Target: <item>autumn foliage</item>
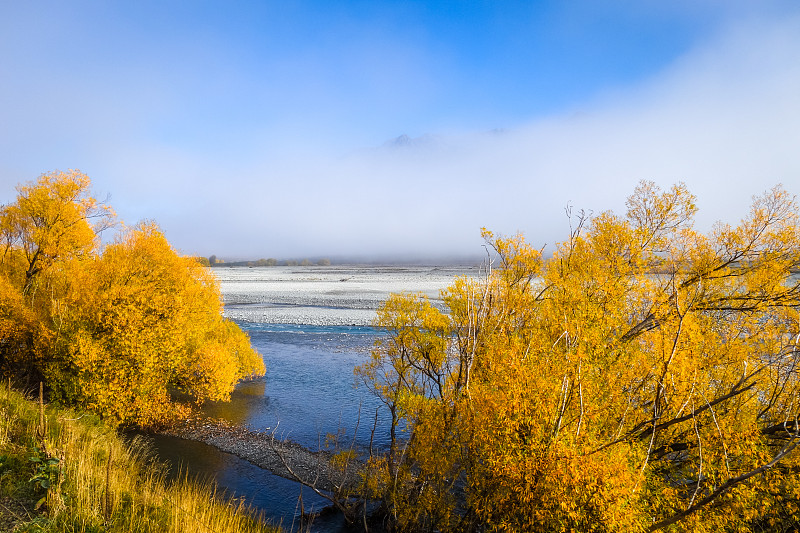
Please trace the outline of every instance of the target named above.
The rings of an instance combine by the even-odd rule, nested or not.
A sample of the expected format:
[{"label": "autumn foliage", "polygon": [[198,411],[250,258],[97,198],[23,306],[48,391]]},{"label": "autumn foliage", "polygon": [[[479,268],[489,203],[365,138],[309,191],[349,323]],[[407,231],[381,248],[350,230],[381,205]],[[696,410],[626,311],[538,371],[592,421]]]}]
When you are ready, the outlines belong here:
[{"label": "autumn foliage", "polygon": [[386,503],[387,515],[398,530],[483,531],[777,531],[795,528],[800,520],[800,463],[798,456],[800,401],[800,284],[791,270],[800,262],[800,220],[794,198],[778,187],[755,199],[750,213],[736,226],[719,224],[707,235],[693,229],[694,198],[682,184],[665,191],[644,181],[628,200],[628,213],[571,217],[571,233],[548,259],[519,236],[504,238],[483,234],[494,253],[483,279],[459,279],[443,294],[444,310],[418,294],[395,294],[379,312],[377,324],[389,333],[358,372],[387,405],[392,417],[391,450],[384,456],[371,458],[369,489]]},{"label": "autumn foliage", "polygon": [[263,362],[240,329],[221,315],[221,299],[216,280],[194,259],[177,255],[155,224],[147,223],[123,230],[113,243],[100,247],[99,232],[113,224],[113,211],[89,196],[89,178],[77,171],[45,173],[36,182],[18,187],[17,201],[0,210],[0,233],[3,248],[0,263],[0,371],[28,381],[44,380],[54,400],[96,411],[115,423],[158,424],[185,412],[186,406],[174,400],[179,396],[198,402],[227,399],[239,379],[264,372]]}]

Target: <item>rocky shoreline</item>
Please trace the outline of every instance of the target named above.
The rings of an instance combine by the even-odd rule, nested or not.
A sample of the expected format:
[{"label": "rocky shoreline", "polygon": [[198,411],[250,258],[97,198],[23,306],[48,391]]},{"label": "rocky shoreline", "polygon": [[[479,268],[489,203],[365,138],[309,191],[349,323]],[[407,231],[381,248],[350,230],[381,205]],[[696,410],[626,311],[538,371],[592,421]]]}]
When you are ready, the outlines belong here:
[{"label": "rocky shoreline", "polygon": [[199,441],[248,461],[279,476],[306,484],[328,493],[334,492],[344,488],[350,489],[356,487],[360,478],[359,474],[360,464],[354,463],[350,465],[346,473],[332,464],[333,455],[327,451],[312,451],[296,443],[278,438],[272,432],[256,431],[240,426],[231,424],[224,420],[198,417],[185,420],[158,433],[189,440]]}]

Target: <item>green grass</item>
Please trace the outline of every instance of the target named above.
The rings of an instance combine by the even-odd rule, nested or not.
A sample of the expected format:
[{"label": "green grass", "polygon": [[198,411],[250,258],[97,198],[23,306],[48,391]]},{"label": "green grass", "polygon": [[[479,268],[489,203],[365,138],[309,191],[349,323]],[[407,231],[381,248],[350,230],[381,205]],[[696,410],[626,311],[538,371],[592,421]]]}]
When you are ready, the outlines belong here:
[{"label": "green grass", "polygon": [[95,533],[100,532],[275,533],[279,528],[266,524],[240,502],[219,494],[214,486],[184,479],[167,483],[163,466],[153,460],[146,444],[140,438],[127,442],[95,416],[46,406],[41,411],[38,402],[26,399],[21,393],[6,386],[0,386],[0,501],[25,502],[27,509],[23,516],[18,505],[0,505],[0,518],[7,524],[12,517],[18,531]]}]

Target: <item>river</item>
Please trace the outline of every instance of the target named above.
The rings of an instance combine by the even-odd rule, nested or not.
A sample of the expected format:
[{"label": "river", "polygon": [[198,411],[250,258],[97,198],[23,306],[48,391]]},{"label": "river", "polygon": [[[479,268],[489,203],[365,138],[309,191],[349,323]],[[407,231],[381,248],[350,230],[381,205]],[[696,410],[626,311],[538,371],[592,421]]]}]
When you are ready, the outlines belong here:
[{"label": "river", "polygon": [[[263,355],[267,371],[263,378],[240,384],[233,393],[231,401],[208,403],[203,408],[204,414],[262,431],[268,430],[314,450],[324,446],[327,435],[336,434],[362,448],[369,445],[372,427],[377,423],[373,445],[385,446],[388,441],[388,418],[378,399],[354,377],[353,369],[367,360],[370,350],[381,333],[371,326],[376,310],[391,292],[423,292],[435,303],[439,302],[440,290],[450,285],[457,275],[478,275],[478,268],[417,266],[330,266],[326,267],[215,267],[225,305],[224,313],[250,335],[252,345]],[[173,472],[183,471],[215,482],[230,495],[241,497],[270,520],[290,530],[298,511],[300,494],[306,511],[322,509],[328,502],[298,484],[279,477],[248,462],[204,444],[170,437],[152,437],[156,454],[171,465]],[[346,530],[336,515],[315,521],[312,531],[328,533]]]}]

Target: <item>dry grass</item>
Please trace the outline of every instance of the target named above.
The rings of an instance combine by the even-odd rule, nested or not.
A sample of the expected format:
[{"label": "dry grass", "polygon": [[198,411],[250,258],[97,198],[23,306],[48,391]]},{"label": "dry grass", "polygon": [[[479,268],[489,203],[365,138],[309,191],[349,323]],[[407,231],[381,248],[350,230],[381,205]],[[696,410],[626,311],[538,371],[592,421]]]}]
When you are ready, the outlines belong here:
[{"label": "dry grass", "polygon": [[[153,460],[150,451],[141,439],[126,442],[94,416],[45,407],[42,414],[38,403],[27,399],[17,391],[3,385],[0,389],[0,497],[29,502],[27,516],[13,516],[18,531],[116,532],[223,533],[276,532],[277,528],[266,525],[239,501],[220,497],[213,485],[205,485],[184,479],[170,483],[166,482],[164,468]],[[31,512],[32,502],[41,502],[37,512]]]}]

